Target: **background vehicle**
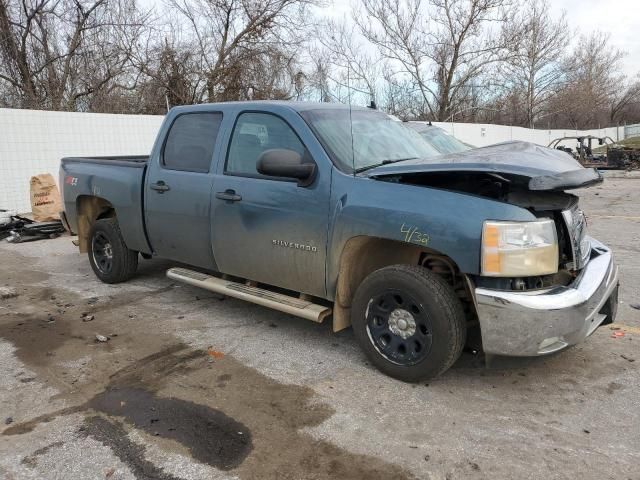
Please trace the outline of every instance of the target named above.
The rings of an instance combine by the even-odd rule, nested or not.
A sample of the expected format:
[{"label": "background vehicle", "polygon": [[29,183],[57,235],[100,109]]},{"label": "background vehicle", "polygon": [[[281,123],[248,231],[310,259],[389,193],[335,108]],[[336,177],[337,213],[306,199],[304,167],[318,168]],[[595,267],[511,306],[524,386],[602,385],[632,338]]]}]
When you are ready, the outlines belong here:
[{"label": "background vehicle", "polygon": [[406,125],[419,133],[422,137],[442,154],[461,152],[474,148],[471,146],[462,142],[447,132],[443,129],[433,125],[429,122],[407,122]]},{"label": "background vehicle", "polygon": [[443,155],[407,126],[378,111],[328,104],[277,102],[245,102],[173,108],[165,119],[149,157],[65,158],[61,164],[65,221],[79,237],[80,252],[87,252],[95,274],[109,284],[129,279],[136,270],[138,258],[155,255],[193,265],[212,273],[172,267],[169,278],[320,322],[331,315],[335,332],[351,325],[357,340],[374,365],[389,375],[409,381],[433,377],[447,370],[459,356],[467,338],[480,335],[486,353],[509,355],[539,355],[554,352],[578,342],[615,316],[618,275],[610,249],[586,235],[586,223],[575,196],[564,191],[602,182],[597,170],[583,168],[565,153],[517,142]]},{"label": "background vehicle", "polygon": [[[602,169],[625,169],[638,168],[640,160],[640,149],[630,141],[631,145],[615,142],[611,137],[579,136],[571,136],[554,139],[548,146],[569,153],[584,166]],[[576,142],[575,151],[569,146],[566,146],[572,142]]]}]

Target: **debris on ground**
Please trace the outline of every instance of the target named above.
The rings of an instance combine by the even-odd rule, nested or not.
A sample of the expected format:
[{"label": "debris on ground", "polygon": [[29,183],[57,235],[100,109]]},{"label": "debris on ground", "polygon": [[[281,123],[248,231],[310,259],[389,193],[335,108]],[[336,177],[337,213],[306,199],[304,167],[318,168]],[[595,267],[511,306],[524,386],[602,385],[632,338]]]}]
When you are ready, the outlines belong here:
[{"label": "debris on ground", "polygon": [[633,304],[629,304],[629,306],[635,309],[640,310],[640,304],[636,303],[631,303]]},{"label": "debris on ground", "polygon": [[620,357],[626,360],[631,363],[635,361],[635,359],[627,356],[623,354],[621,354]]},{"label": "debris on ground", "polygon": [[220,359],[224,357],[224,353],[213,349],[212,347],[208,347],[207,354],[211,357],[215,359]]},{"label": "debris on ground", "polygon": [[17,291],[14,288],[10,287],[0,287],[0,299],[7,299],[17,297],[18,295]]},{"label": "debris on ground", "polygon": [[9,424],[13,423],[13,418],[11,417],[7,417],[5,420],[5,425],[11,425]]},{"label": "debris on ground", "polygon": [[36,222],[28,218],[16,215],[12,215],[9,222],[0,224],[0,239],[5,239],[11,243],[17,243],[28,242],[43,239],[56,238],[65,232],[64,226],[60,220],[41,222]]},{"label": "debris on ground", "polygon": [[615,330],[611,336],[613,338],[619,338],[624,337],[625,333],[623,331],[617,330],[616,332]]},{"label": "debris on ground", "polygon": [[81,316],[82,321],[85,322],[89,322],[94,320],[95,316],[93,315],[91,315],[85,312]]},{"label": "debris on ground", "polygon": [[109,341],[109,337],[103,335],[97,334],[96,335],[96,341],[99,342],[107,342]]}]

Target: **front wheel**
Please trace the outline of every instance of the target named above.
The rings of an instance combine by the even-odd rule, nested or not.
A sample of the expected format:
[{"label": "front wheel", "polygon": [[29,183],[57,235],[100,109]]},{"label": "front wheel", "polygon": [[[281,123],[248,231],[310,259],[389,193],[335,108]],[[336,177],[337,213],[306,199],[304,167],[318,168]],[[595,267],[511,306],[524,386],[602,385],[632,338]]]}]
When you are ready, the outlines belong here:
[{"label": "front wheel", "polygon": [[413,382],[436,377],[448,369],[460,357],[466,338],[465,315],[460,301],[451,287],[441,278],[423,267],[407,265],[394,265],[377,270],[368,276],[357,289],[352,305],[351,320],[357,341],[371,362],[380,370],[390,376],[404,381]]},{"label": "front wheel", "polygon": [[88,255],[91,266],[95,274],[102,282],[111,284],[125,281],[132,277],[138,266],[138,253],[128,248],[125,243],[115,218],[98,219],[92,226],[89,233],[89,248]]}]

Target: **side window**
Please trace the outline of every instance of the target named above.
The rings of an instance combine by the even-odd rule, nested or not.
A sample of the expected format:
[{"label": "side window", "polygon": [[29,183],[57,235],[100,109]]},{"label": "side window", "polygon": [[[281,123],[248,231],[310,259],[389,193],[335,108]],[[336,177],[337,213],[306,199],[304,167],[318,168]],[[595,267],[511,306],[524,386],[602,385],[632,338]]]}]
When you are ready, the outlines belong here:
[{"label": "side window", "polygon": [[230,144],[225,171],[226,173],[246,175],[259,176],[256,166],[260,156],[265,150],[274,149],[286,149],[293,150],[304,156],[306,151],[304,146],[296,134],[286,122],[275,115],[264,113],[243,113],[238,117]]},{"label": "side window", "polygon": [[164,147],[162,159],[163,166],[167,169],[205,173],[209,171],[216,139],[222,119],[222,113],[190,113],[178,116],[172,124]]}]

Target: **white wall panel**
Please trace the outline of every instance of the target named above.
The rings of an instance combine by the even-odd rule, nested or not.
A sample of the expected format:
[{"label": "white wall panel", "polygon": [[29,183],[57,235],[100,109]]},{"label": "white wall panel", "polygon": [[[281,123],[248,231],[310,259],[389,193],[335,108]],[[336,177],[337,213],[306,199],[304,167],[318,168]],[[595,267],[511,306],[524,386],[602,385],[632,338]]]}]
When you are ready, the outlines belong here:
[{"label": "white wall panel", "polygon": [[[60,158],[68,156],[148,155],[164,116],[102,114],[6,109],[0,109],[0,208],[23,212],[30,211],[29,194],[29,181],[31,176],[42,173],[52,173],[57,181]],[[624,138],[624,127],[584,131],[568,130],[535,130],[518,127],[486,124],[435,123],[463,141],[478,146],[482,146],[512,140],[528,141],[546,146],[553,139],[564,135],[589,134],[600,136],[610,135],[614,140]]]},{"label": "white wall panel", "polygon": [[[543,130],[509,126],[488,124],[452,123],[435,122],[434,124],[444,129],[462,141],[479,147],[514,140],[532,142],[546,147],[554,139],[566,136],[593,135],[599,137],[610,136],[614,141],[624,139],[624,127],[616,127],[588,130],[562,129]],[[575,146],[573,142],[567,146]]]},{"label": "white wall panel", "polygon": [[66,156],[135,155],[146,155],[150,152],[158,129],[164,116],[102,114],[6,109],[0,109],[0,208],[21,212],[30,211],[29,192],[29,181],[31,176],[42,173],[51,173],[58,180],[59,159]]}]

